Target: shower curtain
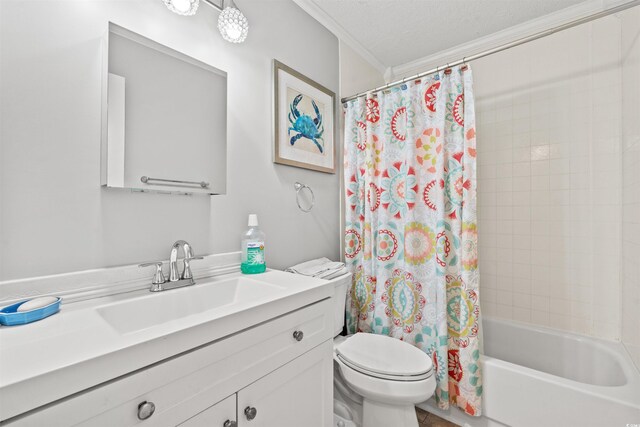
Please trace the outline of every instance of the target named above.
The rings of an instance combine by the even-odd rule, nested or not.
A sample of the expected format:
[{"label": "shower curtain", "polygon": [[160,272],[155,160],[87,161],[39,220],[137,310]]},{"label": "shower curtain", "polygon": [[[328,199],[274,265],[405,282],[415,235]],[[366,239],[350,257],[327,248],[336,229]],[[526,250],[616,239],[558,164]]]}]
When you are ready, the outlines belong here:
[{"label": "shower curtain", "polygon": [[447,410],[450,403],[473,415],[480,415],[482,387],[479,359],[479,309],[477,247],[475,122],[471,71],[467,66],[439,72],[428,77],[345,103],[344,171],[346,204],[345,258],[354,278],[347,302],[347,327],[350,334],[359,331],[388,335],[408,342],[423,350],[433,359],[437,384],[435,397],[440,407]]}]

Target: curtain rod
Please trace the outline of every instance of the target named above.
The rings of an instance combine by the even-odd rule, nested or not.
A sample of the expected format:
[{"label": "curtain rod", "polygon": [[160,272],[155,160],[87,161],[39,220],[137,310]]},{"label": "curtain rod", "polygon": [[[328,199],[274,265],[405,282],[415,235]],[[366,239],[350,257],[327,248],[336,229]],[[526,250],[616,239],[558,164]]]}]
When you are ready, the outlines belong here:
[{"label": "curtain rod", "polygon": [[409,77],[363,92],[347,97],[341,99],[342,103],[350,101],[366,95],[366,94],[386,89],[392,87],[436,73],[444,69],[450,68],[500,52],[556,33],[579,25],[585,23],[640,5],[640,0],[634,0],[627,3],[622,4],[582,18],[533,34],[482,52],[477,54],[468,56],[461,59]]}]

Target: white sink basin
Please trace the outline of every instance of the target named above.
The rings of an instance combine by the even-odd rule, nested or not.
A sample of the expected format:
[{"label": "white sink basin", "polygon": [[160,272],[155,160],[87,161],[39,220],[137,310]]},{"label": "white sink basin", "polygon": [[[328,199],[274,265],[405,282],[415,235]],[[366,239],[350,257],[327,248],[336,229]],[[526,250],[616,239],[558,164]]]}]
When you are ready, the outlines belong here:
[{"label": "white sink basin", "polygon": [[97,312],[109,325],[122,334],[136,332],[190,316],[226,307],[254,302],[276,294],[285,288],[273,284],[241,276],[224,280],[201,283],[177,289],[160,292],[108,305],[97,307]]}]

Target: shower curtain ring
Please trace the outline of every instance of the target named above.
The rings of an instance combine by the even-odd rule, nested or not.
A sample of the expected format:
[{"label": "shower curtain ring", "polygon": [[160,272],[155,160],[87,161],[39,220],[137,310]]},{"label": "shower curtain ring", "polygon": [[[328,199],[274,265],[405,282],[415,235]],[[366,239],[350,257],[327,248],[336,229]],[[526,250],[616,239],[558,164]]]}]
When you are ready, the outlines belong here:
[{"label": "shower curtain ring", "polygon": [[450,63],[447,63],[445,68],[444,70],[444,74],[447,75],[451,74],[452,71],[450,67]]},{"label": "shower curtain ring", "polygon": [[466,71],[469,67],[467,63],[466,62],[466,57],[463,57],[462,62],[462,67],[461,65],[460,69],[462,72]]}]

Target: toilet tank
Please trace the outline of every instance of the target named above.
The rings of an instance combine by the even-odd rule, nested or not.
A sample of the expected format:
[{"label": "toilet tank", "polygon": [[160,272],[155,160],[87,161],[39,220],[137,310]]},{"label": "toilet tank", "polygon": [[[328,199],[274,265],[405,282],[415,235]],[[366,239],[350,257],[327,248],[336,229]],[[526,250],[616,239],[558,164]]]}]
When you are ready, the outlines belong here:
[{"label": "toilet tank", "polygon": [[339,335],[343,330],[345,318],[345,308],[347,293],[351,286],[351,280],[352,274],[349,273],[330,280],[334,286],[334,292],[333,296],[334,302],[334,336]]}]

